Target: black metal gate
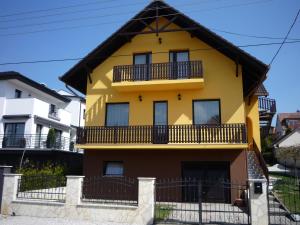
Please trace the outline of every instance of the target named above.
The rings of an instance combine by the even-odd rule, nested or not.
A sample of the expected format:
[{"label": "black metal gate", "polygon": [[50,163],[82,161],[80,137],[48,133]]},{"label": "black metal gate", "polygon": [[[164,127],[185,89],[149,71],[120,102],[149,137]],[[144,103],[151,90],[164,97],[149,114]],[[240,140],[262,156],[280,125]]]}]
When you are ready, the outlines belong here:
[{"label": "black metal gate", "polygon": [[286,174],[282,175],[272,175],[268,184],[268,197],[269,219],[269,225],[280,225],[282,224],[287,225],[300,225],[300,182],[298,176],[293,176]]},{"label": "black metal gate", "polygon": [[[248,185],[233,184],[227,181],[222,180],[206,181],[190,178],[177,178],[173,179],[158,179],[156,182],[155,224],[164,224],[168,223],[181,224],[183,223],[190,224],[250,224],[250,218],[248,202]],[[216,195],[215,189],[222,190],[222,195]],[[228,196],[223,196],[225,192]]]}]

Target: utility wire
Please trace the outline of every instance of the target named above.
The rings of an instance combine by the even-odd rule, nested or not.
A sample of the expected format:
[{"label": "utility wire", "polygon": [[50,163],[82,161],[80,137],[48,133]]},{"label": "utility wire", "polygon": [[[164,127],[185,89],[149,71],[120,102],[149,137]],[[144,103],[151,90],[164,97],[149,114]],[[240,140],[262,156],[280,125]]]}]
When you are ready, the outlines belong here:
[{"label": "utility wire", "polygon": [[[117,8],[119,7],[140,5],[142,3],[136,3],[132,4],[122,5],[115,6],[103,7],[95,9],[83,10],[79,10],[75,12],[59,13],[48,15],[35,16],[35,17],[20,18],[11,20],[0,21],[0,23],[17,21],[21,20],[22,21],[28,19],[41,18],[51,16],[65,15],[68,14],[79,13],[87,11],[96,11],[106,9]],[[208,8],[200,10],[200,12],[203,11],[209,11],[219,9],[235,7],[244,6],[254,4],[262,3],[272,1],[274,0],[260,0],[258,1],[248,2],[240,4],[234,4],[222,6],[220,7]],[[19,25],[13,26],[4,27],[0,28],[1,29],[9,29],[13,28],[24,27],[42,25],[54,23],[58,23],[65,22],[66,20],[64,19],[62,20],[52,21],[48,22],[32,24]],[[89,17],[83,17],[79,18],[69,19],[67,21],[72,21],[89,19],[93,19],[99,17],[99,18],[104,17],[119,15],[125,15],[134,13],[136,12],[128,12],[126,13],[117,13],[106,15],[97,16]],[[199,5],[199,2],[192,2],[194,3],[186,4],[188,3],[176,5],[175,7],[186,6],[190,6]],[[156,10],[156,6],[152,8],[147,8],[141,11],[147,11]],[[158,7],[158,10],[159,9],[174,8],[169,6],[164,6],[162,7]],[[215,1],[219,1],[221,0],[217,0]]]},{"label": "utility wire", "polygon": [[[4,23],[20,21],[36,19],[38,19],[56,16],[62,16],[60,15],[66,16],[64,15],[79,14],[85,12],[99,11],[102,10],[120,8],[128,6],[134,6],[144,4],[140,2],[139,3],[127,4],[120,4],[112,6],[103,7],[90,9],[85,9],[68,12],[61,12],[49,14],[36,16],[20,18],[18,18],[7,20],[0,20],[0,23]],[[114,14],[117,15],[119,14]]]},{"label": "utility wire", "polygon": [[288,37],[296,22],[300,13],[300,9],[299,9],[293,21],[293,22],[290,27],[284,39],[279,47],[277,51],[271,60],[269,64],[270,67],[274,61],[279,53],[284,44],[287,43],[286,41]]},{"label": "utility wire", "polygon": [[[210,28],[211,30],[215,30],[215,31],[228,34],[242,37],[246,37],[260,39],[269,39],[278,40],[282,40],[285,38],[283,37],[279,37],[265,36],[253,35],[240,33],[229,31],[224,30],[215,28]],[[300,38],[289,38],[286,40],[300,40]]]},{"label": "utility wire", "polygon": [[[118,5],[102,7],[98,8],[84,9],[72,11],[65,12],[61,12],[43,15],[42,15],[27,17],[16,18],[7,20],[0,20],[0,23],[14,22],[19,21],[29,20],[50,17],[63,15],[63,16],[72,14],[76,14],[86,12],[98,11],[104,9],[118,8],[126,6],[136,5],[140,5],[143,4],[144,6],[144,2],[139,1],[138,3],[132,4],[124,4],[122,5],[118,4]],[[210,0],[199,0],[196,2],[195,2],[188,4],[182,4],[174,5],[174,7],[184,6],[191,5],[195,5],[195,4],[199,5],[199,1],[202,3],[204,2],[208,2],[211,3],[212,1]],[[159,9],[170,8],[172,8],[168,6],[162,6],[164,7],[159,7]],[[213,0],[216,1],[229,1],[227,0]],[[156,8],[157,7],[153,8],[156,9]],[[142,11],[147,11],[145,10],[144,10]]]},{"label": "utility wire", "polygon": [[[118,23],[118,21],[112,21],[114,22],[96,23],[98,24],[88,25],[82,25],[66,27],[57,28],[49,29],[38,30],[26,32],[21,32],[5,34],[0,35],[0,37],[9,36],[14,36],[28,34],[41,33],[51,31],[67,30],[72,29],[80,28],[85,27],[83,28],[97,26],[107,24],[111,24]],[[169,16],[178,15],[183,13],[180,12],[176,12],[178,13],[164,14],[166,15],[153,16],[141,18],[133,19],[135,18],[128,20],[131,21],[135,21],[148,19],[164,17]],[[82,17],[80,18],[76,18],[73,20],[77,20],[90,19],[94,18],[96,17]],[[107,17],[116,14],[109,14],[105,15],[97,16],[96,18],[103,17]],[[260,3],[268,1],[273,1],[271,0],[262,0],[264,1],[259,0],[261,1],[251,2],[252,3]],[[194,10],[187,12],[190,13],[199,12],[199,10]],[[240,4],[236,5],[230,5],[232,6],[236,6],[247,5],[245,4]],[[212,8],[215,9],[219,9],[220,7],[216,8]],[[200,12],[202,11],[204,10],[200,10]],[[60,21],[58,22],[62,22],[64,21]],[[117,14],[120,15],[120,14],[121,13]],[[54,21],[57,22],[59,21]]]},{"label": "utility wire", "polygon": [[[72,61],[76,61],[84,59],[86,57],[76,57],[72,58],[55,59],[45,60],[40,60],[28,61],[10,62],[0,63],[0,66],[11,65],[30,64],[46,63],[57,62]],[[238,45],[235,47],[245,48],[250,47],[269,46],[274,45],[278,45],[282,43],[280,42],[271,42],[267,43],[262,43],[252,44]],[[224,49],[228,49],[228,47],[218,47],[216,48],[204,48],[190,49],[191,52],[200,51],[219,50]],[[132,57],[132,55],[130,54],[118,54],[120,55],[115,55],[109,56],[114,58],[117,57]],[[167,51],[161,51],[157,52],[152,52],[152,54],[163,54],[170,53]],[[300,41],[287,41],[284,43],[289,44],[300,43]]]},{"label": "utility wire", "polygon": [[67,5],[61,7],[57,7],[44,9],[36,10],[26,11],[15,13],[0,15],[0,19],[2,17],[7,17],[23,15],[36,13],[52,11],[64,9],[79,7],[90,5],[92,5],[96,4],[110,2],[117,1],[119,0],[97,0],[99,1],[94,1],[86,3],[77,4]]}]

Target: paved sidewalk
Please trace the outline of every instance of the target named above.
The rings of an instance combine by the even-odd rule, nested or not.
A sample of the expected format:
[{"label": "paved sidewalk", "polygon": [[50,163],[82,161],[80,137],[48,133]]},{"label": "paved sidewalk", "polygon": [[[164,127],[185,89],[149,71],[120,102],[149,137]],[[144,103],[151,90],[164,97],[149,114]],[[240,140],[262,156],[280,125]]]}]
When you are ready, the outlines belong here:
[{"label": "paved sidewalk", "polygon": [[72,220],[68,219],[54,218],[39,218],[35,217],[17,216],[6,216],[0,215],[0,224],[3,225],[121,225],[117,223],[108,223],[102,224],[94,222],[88,221]]}]

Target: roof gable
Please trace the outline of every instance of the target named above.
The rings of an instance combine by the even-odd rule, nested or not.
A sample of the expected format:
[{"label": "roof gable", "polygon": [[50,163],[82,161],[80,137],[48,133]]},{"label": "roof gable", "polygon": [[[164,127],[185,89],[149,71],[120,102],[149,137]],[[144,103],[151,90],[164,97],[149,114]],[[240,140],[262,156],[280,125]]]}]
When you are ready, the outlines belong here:
[{"label": "roof gable", "polygon": [[[243,66],[243,81],[244,97],[254,93],[265,78],[268,70],[268,66],[244,51],[227,41],[221,37],[175,9],[164,2],[156,0],[152,2],[141,11],[107,39],[73,67],[63,75],[60,79],[67,84],[85,94],[86,92],[88,76],[91,72],[107,58],[129,41],[135,36],[141,33],[147,26],[149,24],[156,20],[157,13],[159,17],[164,17],[176,25],[180,27],[179,31],[187,31],[202,41],[216,49],[225,55]],[[146,31],[149,33],[154,31]]]},{"label": "roof gable", "polygon": [[0,72],[0,80],[17,80],[32,87],[49,95],[64,102],[70,102],[70,99],[67,98],[61,95],[55,91],[48,88],[46,86],[35,81],[30,79],[27,77],[17,72],[13,71],[8,71],[6,72]]}]

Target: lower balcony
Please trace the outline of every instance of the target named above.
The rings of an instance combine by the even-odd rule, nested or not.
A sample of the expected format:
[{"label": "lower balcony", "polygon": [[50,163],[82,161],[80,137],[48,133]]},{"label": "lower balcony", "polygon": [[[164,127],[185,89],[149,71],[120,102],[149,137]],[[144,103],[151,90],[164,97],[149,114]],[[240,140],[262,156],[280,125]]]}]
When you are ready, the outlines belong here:
[{"label": "lower balcony", "polygon": [[74,149],[74,143],[69,140],[71,139],[64,137],[60,137],[53,139],[48,138],[47,135],[26,134],[22,135],[18,134],[6,134],[4,135],[0,135],[0,147],[3,149],[11,150],[26,149],[47,150],[58,150],[73,151]]},{"label": "lower balcony", "polygon": [[163,125],[155,126],[151,125],[133,126],[116,126],[112,127],[100,126],[94,126],[78,129],[77,136],[77,147],[86,149],[93,148],[175,148],[199,148],[203,147],[212,148],[224,148],[225,145],[229,148],[247,148],[247,137],[245,124],[222,124],[220,125]]}]

